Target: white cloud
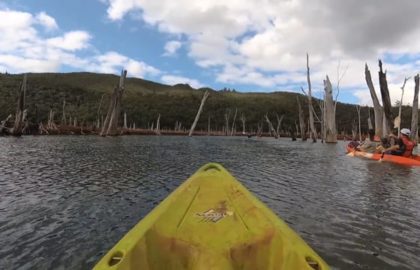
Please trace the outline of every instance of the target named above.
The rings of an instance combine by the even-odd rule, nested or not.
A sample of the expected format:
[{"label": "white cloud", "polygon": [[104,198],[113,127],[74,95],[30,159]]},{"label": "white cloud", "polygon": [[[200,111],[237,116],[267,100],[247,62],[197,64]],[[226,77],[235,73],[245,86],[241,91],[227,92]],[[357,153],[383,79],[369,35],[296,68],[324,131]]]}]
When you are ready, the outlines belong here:
[{"label": "white cloud", "polygon": [[[299,0],[279,1],[275,0],[259,1],[223,0],[179,1],[165,0],[155,1],[133,0],[108,0],[108,17],[112,20],[121,20],[129,13],[134,13],[146,23],[165,33],[185,35],[188,54],[199,67],[216,71],[215,81],[234,84],[239,83],[254,85],[268,89],[280,89],[289,85],[301,85],[305,87],[306,52],[310,52],[310,62],[313,85],[319,91],[323,89],[322,81],[327,73],[335,85],[337,80],[337,63],[341,61],[342,71],[345,66],[350,65],[341,83],[341,91],[367,90],[364,75],[364,63],[369,62],[375,85],[377,81],[377,58],[387,58],[390,63],[385,63],[390,85],[400,85],[404,77],[420,71],[420,63],[414,63],[420,59],[420,17],[416,15],[420,7],[420,1],[402,0],[397,5],[391,0],[374,0],[361,3],[356,0],[343,1],[329,0],[321,0],[307,1]],[[405,65],[397,60],[401,57],[412,57],[411,64]],[[390,87],[391,96],[394,100],[398,95],[398,88]],[[183,12],[178,12],[181,5]],[[393,56],[396,60],[390,61]]]},{"label": "white cloud", "polygon": [[53,30],[58,29],[58,26],[54,18],[50,16],[44,12],[41,12],[36,15],[36,20],[37,20],[39,24],[43,25],[47,30]]},{"label": "white cloud", "polygon": [[159,70],[143,62],[138,61],[129,58],[116,52],[108,52],[93,58],[87,68],[88,70],[97,72],[118,74],[122,68],[127,69],[128,76],[144,78],[146,75],[155,76],[161,73]]},{"label": "white cloud", "polygon": [[60,63],[59,61],[55,60],[36,59],[7,54],[0,54],[0,64],[3,68],[2,72],[7,70],[8,71],[27,71],[46,72],[55,71],[59,69]]},{"label": "white cloud", "polygon": [[72,31],[64,34],[63,36],[47,39],[47,42],[50,46],[58,48],[65,50],[72,51],[83,49],[89,46],[89,41],[91,38],[90,34],[84,31]]},{"label": "white cloud", "polygon": [[[2,34],[0,40],[0,68],[2,72],[6,71],[14,73],[25,72],[58,72],[63,66],[95,72],[102,72],[118,74],[122,68],[127,69],[129,76],[141,77],[148,76],[155,76],[161,73],[159,70],[143,62],[136,60],[115,52],[110,52],[100,53],[90,44],[91,36],[88,32],[77,30],[62,33],[52,37],[46,37],[37,30],[40,25],[47,30],[59,29],[55,19],[43,12],[33,15],[30,13],[6,9],[0,11],[0,31]],[[88,52],[92,55],[84,58],[79,56],[80,52]]]},{"label": "white cloud", "polygon": [[166,43],[164,47],[165,53],[164,51],[164,56],[171,56],[173,55],[181,48],[182,44],[180,41],[173,40]]},{"label": "white cloud", "polygon": [[32,27],[33,21],[33,17],[30,13],[8,10],[0,10],[0,28],[1,37],[0,40],[0,52],[6,52],[23,46],[27,46],[29,41],[36,39],[37,35],[37,31]]},{"label": "white cloud", "polygon": [[205,86],[202,84],[197,80],[184,77],[180,76],[170,75],[164,75],[161,77],[161,81],[166,84],[172,85],[179,84],[189,84],[191,87],[196,88],[200,88]]}]

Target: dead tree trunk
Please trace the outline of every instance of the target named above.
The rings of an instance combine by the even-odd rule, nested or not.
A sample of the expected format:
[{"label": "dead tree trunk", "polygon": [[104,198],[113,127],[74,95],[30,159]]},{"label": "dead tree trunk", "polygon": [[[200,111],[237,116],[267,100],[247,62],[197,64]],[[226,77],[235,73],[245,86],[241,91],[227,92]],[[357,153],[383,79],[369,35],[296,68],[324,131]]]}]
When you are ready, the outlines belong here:
[{"label": "dead tree trunk", "polygon": [[312,101],[312,97],[310,75],[309,60],[309,56],[307,53],[307,73],[308,93],[308,99],[309,113],[310,133],[310,137],[312,138],[313,142],[316,142],[317,140],[317,134],[314,123],[313,110]]},{"label": "dead tree trunk", "polygon": [[381,137],[384,135],[383,132],[383,109],[379,102],[378,98],[376,94],[369,69],[367,64],[365,64],[365,76],[366,82],[368,86],[373,103],[374,107],[375,130],[375,135]]},{"label": "dead tree trunk", "polygon": [[419,85],[419,74],[417,74],[414,79],[415,81],[415,85],[414,94],[412,111],[411,126],[411,139],[417,143],[419,142],[418,133],[418,105]]},{"label": "dead tree trunk", "polygon": [[125,111],[124,114],[124,129],[127,129],[127,115]]},{"label": "dead tree trunk", "polygon": [[257,137],[261,137],[262,136],[262,132],[263,124],[260,122],[259,121],[257,128]]},{"label": "dead tree trunk", "polygon": [[206,91],[203,96],[201,102],[199,109],[197,113],[194,121],[191,127],[189,132],[189,136],[191,137],[197,124],[201,114],[204,107],[204,105],[209,95],[209,93],[210,92]]},{"label": "dead tree trunk", "polygon": [[227,137],[229,130],[230,111],[229,109],[225,114],[225,123],[224,132]]},{"label": "dead tree trunk", "polygon": [[127,75],[127,71],[123,70],[121,73],[120,80],[118,86],[114,88],[114,91],[111,97],[110,103],[107,115],[103,124],[102,130],[100,134],[102,136],[109,136],[107,135],[113,136],[118,135],[118,121],[120,110],[121,101],[124,90],[124,85],[125,79]]},{"label": "dead tree trunk", "polygon": [[358,129],[359,139],[360,143],[362,141],[361,136],[361,124],[360,113],[361,107],[358,105],[356,105],[356,108],[358,116]]},{"label": "dead tree trunk", "polygon": [[245,135],[246,133],[246,125],[245,127],[246,123],[246,119],[243,113],[242,112],[240,119],[242,123],[242,134]]},{"label": "dead tree trunk", "polygon": [[57,127],[54,121],[55,112],[54,112],[52,108],[51,107],[49,114],[47,125],[47,129],[50,130],[57,130]]},{"label": "dead tree trunk", "polygon": [[[292,141],[296,141],[296,138],[297,134],[296,135],[295,132],[294,132],[292,127],[289,128],[290,135],[292,139]],[[297,131],[296,129],[296,134],[297,132]]]},{"label": "dead tree trunk", "polygon": [[39,130],[39,134],[47,134],[47,135],[49,134],[48,130],[44,127],[42,122],[40,122],[38,128]]},{"label": "dead tree trunk", "polygon": [[271,122],[270,119],[269,120],[267,113],[265,116],[265,119],[268,125],[270,131],[277,140],[278,136],[278,135]]},{"label": "dead tree trunk", "polygon": [[159,113],[157,120],[156,127],[155,131],[156,135],[161,135],[160,128],[160,119],[161,115]]},{"label": "dead tree trunk", "polygon": [[207,131],[207,135],[210,135],[211,129],[211,125],[210,127],[211,121],[210,122],[211,118],[209,114],[208,116],[208,124]]},{"label": "dead tree trunk", "polygon": [[[397,119],[397,121],[394,120],[394,124],[397,125],[398,131],[398,136],[400,136],[401,124],[401,113],[403,101],[404,93],[404,91],[406,83],[410,78],[405,77],[403,85],[401,88],[402,92],[401,97],[401,99],[399,103],[399,113]],[[398,123],[395,123],[396,122]]]},{"label": "dead tree trunk", "polygon": [[384,116],[383,126],[384,130],[383,130],[385,134],[389,134],[393,128],[393,121],[394,119],[392,113],[392,107],[389,92],[386,76],[386,72],[383,72],[382,66],[382,62],[383,61],[379,60],[379,69],[380,69],[378,73],[379,75],[379,80],[382,99],[383,104]]},{"label": "dead tree trunk", "polygon": [[[324,101],[320,101],[319,104],[321,112],[321,137],[322,135],[321,142],[323,143],[326,139],[326,130],[327,130],[325,117],[326,113],[325,98],[325,92],[324,94]],[[334,105],[334,111],[336,111],[336,109],[337,99]]]},{"label": "dead tree trunk", "polygon": [[281,117],[279,117],[279,116],[276,112],[277,123],[276,132],[278,137],[280,137],[280,130],[281,126],[284,116],[285,115],[281,115]]},{"label": "dead tree trunk", "polygon": [[325,141],[327,143],[336,143],[337,141],[336,119],[336,115],[334,102],[333,97],[333,92],[332,85],[328,76],[326,76],[326,80],[324,80],[324,88],[325,92],[324,99],[324,114],[323,121],[324,125]]},{"label": "dead tree trunk", "polygon": [[103,118],[101,122],[101,116],[100,118],[101,113],[101,109],[103,98],[105,95],[104,93],[101,97],[97,112],[97,127],[98,129],[101,128],[101,123],[102,121],[103,123]]},{"label": "dead tree trunk", "polygon": [[62,110],[62,114],[61,125],[66,125],[67,123],[67,121],[65,112],[65,108],[66,102],[64,98],[63,103]]},{"label": "dead tree trunk", "polygon": [[357,137],[357,126],[355,121],[354,119],[352,126],[352,140],[355,141],[356,141]]},{"label": "dead tree trunk", "polygon": [[297,95],[297,100],[299,115],[299,120],[300,132],[302,140],[302,141],[306,141],[307,140],[306,136],[305,123],[304,115],[300,101],[298,96]]},{"label": "dead tree trunk", "polygon": [[9,135],[10,134],[10,130],[6,127],[7,123],[13,116],[12,114],[9,114],[7,118],[4,120],[0,122],[0,135],[5,134],[5,135]]},{"label": "dead tree trunk", "polygon": [[236,127],[236,119],[237,113],[237,109],[236,107],[234,117],[233,119],[231,131],[230,136],[233,136],[236,130],[235,131]]},{"label": "dead tree trunk", "polygon": [[370,115],[370,109],[368,106],[367,110],[368,108],[368,121],[367,119],[368,123],[368,129],[371,130],[373,129],[373,127]]},{"label": "dead tree trunk", "polygon": [[24,118],[26,114],[24,114],[25,100],[27,84],[27,75],[25,74],[19,91],[19,95],[17,103],[17,107],[15,116],[15,120],[14,125],[12,129],[11,134],[15,136],[19,136],[22,135],[22,131],[24,124],[25,119]]},{"label": "dead tree trunk", "polygon": [[182,126],[181,122],[177,121],[175,123],[175,131],[181,131],[181,128]]}]

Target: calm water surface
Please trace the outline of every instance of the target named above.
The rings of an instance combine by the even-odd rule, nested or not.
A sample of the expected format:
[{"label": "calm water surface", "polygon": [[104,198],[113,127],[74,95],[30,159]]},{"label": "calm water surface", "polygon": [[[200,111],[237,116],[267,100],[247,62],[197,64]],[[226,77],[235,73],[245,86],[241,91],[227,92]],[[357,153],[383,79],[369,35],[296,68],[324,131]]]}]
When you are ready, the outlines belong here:
[{"label": "calm water surface", "polygon": [[134,136],[110,138],[66,136],[62,137],[45,137],[0,138],[0,269],[88,269],[133,226],[173,190],[203,164],[212,161],[221,163],[304,238],[334,269],[420,269],[420,169],[400,166],[348,157],[344,153],[344,143],[330,145],[295,142],[284,140],[211,137],[156,137]]}]

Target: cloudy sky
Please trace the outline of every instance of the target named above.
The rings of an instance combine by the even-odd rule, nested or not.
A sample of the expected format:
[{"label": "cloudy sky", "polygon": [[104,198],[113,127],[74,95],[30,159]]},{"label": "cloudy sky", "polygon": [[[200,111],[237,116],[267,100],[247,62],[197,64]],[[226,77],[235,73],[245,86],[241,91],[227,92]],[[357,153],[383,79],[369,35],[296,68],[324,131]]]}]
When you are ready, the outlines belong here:
[{"label": "cloudy sky", "polygon": [[[239,91],[291,91],[300,92],[300,87],[306,88],[306,52],[310,55],[311,76],[316,97],[322,97],[322,82],[327,73],[336,87],[339,75],[344,75],[340,83],[340,101],[352,103],[371,104],[370,98],[364,78],[364,64],[368,63],[376,84],[378,70],[377,59],[382,58],[387,71],[393,102],[401,95],[400,89],[405,77],[412,77],[420,71],[420,1],[408,0],[349,0],[345,1],[327,0],[244,0],[81,0],[0,0],[0,72],[18,73],[25,72],[58,72],[87,71],[117,74],[123,67],[127,69],[129,76],[143,78],[168,84],[188,83],[194,87],[208,86],[215,89],[234,88]],[[407,84],[404,103],[412,103],[414,83],[412,78]]]}]

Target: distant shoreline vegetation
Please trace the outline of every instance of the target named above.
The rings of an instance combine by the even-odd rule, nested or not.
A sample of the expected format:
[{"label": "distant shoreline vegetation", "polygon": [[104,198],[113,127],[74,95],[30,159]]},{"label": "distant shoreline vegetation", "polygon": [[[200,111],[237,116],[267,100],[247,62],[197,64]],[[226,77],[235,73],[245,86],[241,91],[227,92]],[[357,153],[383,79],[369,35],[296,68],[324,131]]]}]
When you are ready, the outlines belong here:
[{"label": "distant shoreline vegetation", "polygon": [[[296,132],[296,124],[298,120],[298,112],[296,102],[296,96],[300,97],[302,101],[306,99],[302,94],[287,92],[259,93],[244,93],[226,88],[218,91],[208,88],[195,89],[186,84],[179,84],[171,86],[136,78],[126,78],[125,91],[121,103],[119,125],[125,134],[154,134],[159,116],[159,128],[164,134],[171,135],[187,133],[194,119],[204,92],[208,90],[210,94],[197,125],[194,134],[233,135],[256,134],[260,128],[262,134],[270,135],[270,131],[265,119],[266,114],[275,126],[278,115],[283,116],[279,129],[281,136],[290,136],[292,132]],[[118,82],[118,76],[83,72],[75,73],[27,73],[27,87],[25,96],[26,124],[23,134],[96,134],[105,116],[113,89]],[[6,127],[13,125],[18,99],[18,91],[22,83],[23,74],[0,74],[0,119]],[[347,136],[351,138],[352,130],[357,120],[356,105],[337,103],[336,121],[339,137]],[[368,125],[368,110],[373,116],[373,108],[361,107],[361,129],[363,134],[367,133]],[[409,126],[411,117],[411,107],[402,106],[402,126]],[[319,100],[313,98],[314,110],[320,114]],[[307,120],[307,101],[302,103]],[[245,121],[245,133],[242,125],[241,116]],[[396,115],[399,107],[393,107]],[[314,123],[320,130],[320,122]],[[227,117],[229,130],[226,130]],[[235,111],[237,115],[234,119]]]}]

